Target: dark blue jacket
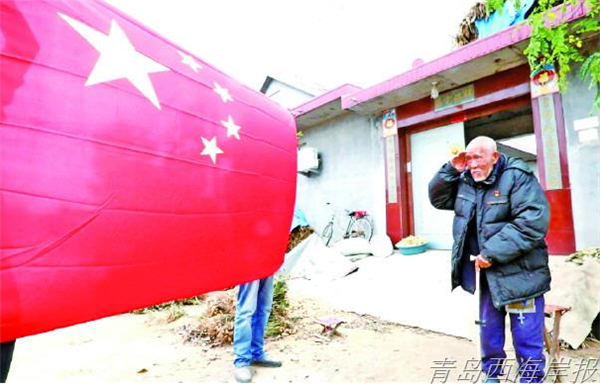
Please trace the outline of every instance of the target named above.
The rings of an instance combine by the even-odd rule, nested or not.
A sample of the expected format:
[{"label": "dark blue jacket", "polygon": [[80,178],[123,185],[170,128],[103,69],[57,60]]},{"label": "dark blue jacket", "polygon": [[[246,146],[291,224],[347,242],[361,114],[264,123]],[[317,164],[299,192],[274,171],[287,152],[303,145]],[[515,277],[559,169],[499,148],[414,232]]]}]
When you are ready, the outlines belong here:
[{"label": "dark blue jacket", "polygon": [[550,271],[548,265],[548,252],[544,238],[547,232],[549,221],[549,207],[546,197],[537,180],[527,165],[520,159],[510,158],[502,154],[492,173],[484,182],[475,183],[469,171],[460,173],[448,163],[443,166],[429,183],[429,198],[432,205],[439,209],[454,210],[452,262],[452,290],[461,284],[460,263],[466,256],[465,243],[469,221],[475,218],[477,239],[481,255],[492,262],[492,266],[485,271],[495,308],[500,308],[507,304],[535,297],[550,290]]}]

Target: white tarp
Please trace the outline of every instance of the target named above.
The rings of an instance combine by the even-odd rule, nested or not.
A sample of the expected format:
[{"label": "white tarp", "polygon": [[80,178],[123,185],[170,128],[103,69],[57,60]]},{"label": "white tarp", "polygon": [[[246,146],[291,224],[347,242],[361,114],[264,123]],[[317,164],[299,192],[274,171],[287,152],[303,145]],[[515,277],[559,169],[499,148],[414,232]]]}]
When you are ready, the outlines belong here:
[{"label": "white tarp", "polygon": [[[560,327],[560,338],[576,349],[581,345],[590,332],[592,323],[600,311],[600,263],[597,259],[586,258],[581,266],[573,262],[562,261],[552,265],[552,280],[551,291],[545,294],[545,303],[550,304],[571,307],[570,311],[563,315]],[[547,329],[552,329],[553,319],[547,319]]]},{"label": "white tarp", "polygon": [[317,234],[312,234],[287,254],[285,256],[285,261],[278,273],[293,278],[305,278],[311,280],[333,280],[341,278],[358,269],[359,268],[355,265],[339,252],[326,246]]}]

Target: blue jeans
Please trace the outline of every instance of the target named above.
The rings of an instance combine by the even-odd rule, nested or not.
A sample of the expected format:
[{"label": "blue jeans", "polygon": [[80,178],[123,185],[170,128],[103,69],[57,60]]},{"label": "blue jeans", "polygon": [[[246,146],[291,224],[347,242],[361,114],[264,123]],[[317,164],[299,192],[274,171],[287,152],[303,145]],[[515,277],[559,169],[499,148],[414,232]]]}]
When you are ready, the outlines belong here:
[{"label": "blue jeans", "polygon": [[[534,307],[528,310],[510,314],[511,330],[519,370],[520,382],[533,383],[541,382],[544,376],[545,363],[543,333],[544,327],[544,298],[542,294],[534,299]],[[504,350],[505,338],[505,320],[507,312],[505,308],[499,309],[494,308],[486,276],[482,272],[480,282],[480,318],[482,322],[480,337],[481,343],[482,371],[486,377],[495,378],[503,374],[503,365],[506,355]]]},{"label": "blue jeans", "polygon": [[259,360],[265,358],[264,345],[264,336],[268,319],[271,311],[273,296],[273,275],[262,279],[253,281],[239,286],[238,298],[237,302],[234,329],[233,348],[235,356],[234,363],[235,367],[239,367],[248,366],[252,360]]}]

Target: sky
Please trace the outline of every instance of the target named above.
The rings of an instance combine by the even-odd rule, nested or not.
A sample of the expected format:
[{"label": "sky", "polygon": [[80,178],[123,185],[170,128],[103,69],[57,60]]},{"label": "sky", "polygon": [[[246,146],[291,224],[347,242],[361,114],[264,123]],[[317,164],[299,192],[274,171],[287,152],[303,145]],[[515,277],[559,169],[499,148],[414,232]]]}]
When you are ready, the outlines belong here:
[{"label": "sky", "polygon": [[297,85],[304,85],[314,88],[332,89],[346,83],[364,87],[372,86],[409,70],[416,59],[430,61],[454,49],[453,36],[475,0],[211,0],[104,0],[184,49],[252,88],[259,90],[267,75]]}]

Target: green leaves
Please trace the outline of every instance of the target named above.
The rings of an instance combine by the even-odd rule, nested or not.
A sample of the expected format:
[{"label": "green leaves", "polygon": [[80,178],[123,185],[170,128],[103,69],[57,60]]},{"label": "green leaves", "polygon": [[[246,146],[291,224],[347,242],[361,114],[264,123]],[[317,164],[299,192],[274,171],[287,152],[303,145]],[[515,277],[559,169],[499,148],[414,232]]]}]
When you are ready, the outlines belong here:
[{"label": "green leaves", "polygon": [[503,7],[506,0],[487,0],[485,4],[486,6],[486,10],[488,14],[488,16],[497,10],[500,10],[501,13],[502,7]]},{"label": "green leaves", "polygon": [[[565,0],[559,14],[553,8],[561,1],[557,0],[539,0],[527,21],[532,29],[529,44],[524,51],[532,72],[537,70],[547,63],[551,63],[555,65],[558,71],[560,92],[564,93],[567,88],[567,77],[573,63],[583,62],[579,75],[585,81],[589,81],[591,88],[599,86],[599,64],[600,56],[597,51],[592,54],[584,52],[583,35],[593,32],[597,32],[600,28],[600,23],[598,19],[599,9],[599,0],[583,0],[584,5],[589,11],[588,15],[576,21],[569,24],[564,23],[553,26],[559,18],[566,14],[566,6],[577,6],[581,5],[581,0]],[[486,0],[486,9],[490,13],[502,8],[507,0]],[[600,90],[597,90],[594,107],[600,107]]]},{"label": "green leaves", "polygon": [[600,109],[600,90],[599,86],[600,82],[600,52],[596,51],[586,58],[581,67],[579,74],[580,78],[585,81],[587,78],[589,81],[589,90],[596,86],[596,93],[594,105],[595,109]]},{"label": "green leaves", "polygon": [[267,323],[266,336],[270,337],[273,336],[278,336],[287,333],[291,333],[293,330],[292,322],[289,318],[288,311],[290,305],[287,297],[288,289],[286,278],[279,277],[275,279],[273,287],[273,301],[271,314]]}]

